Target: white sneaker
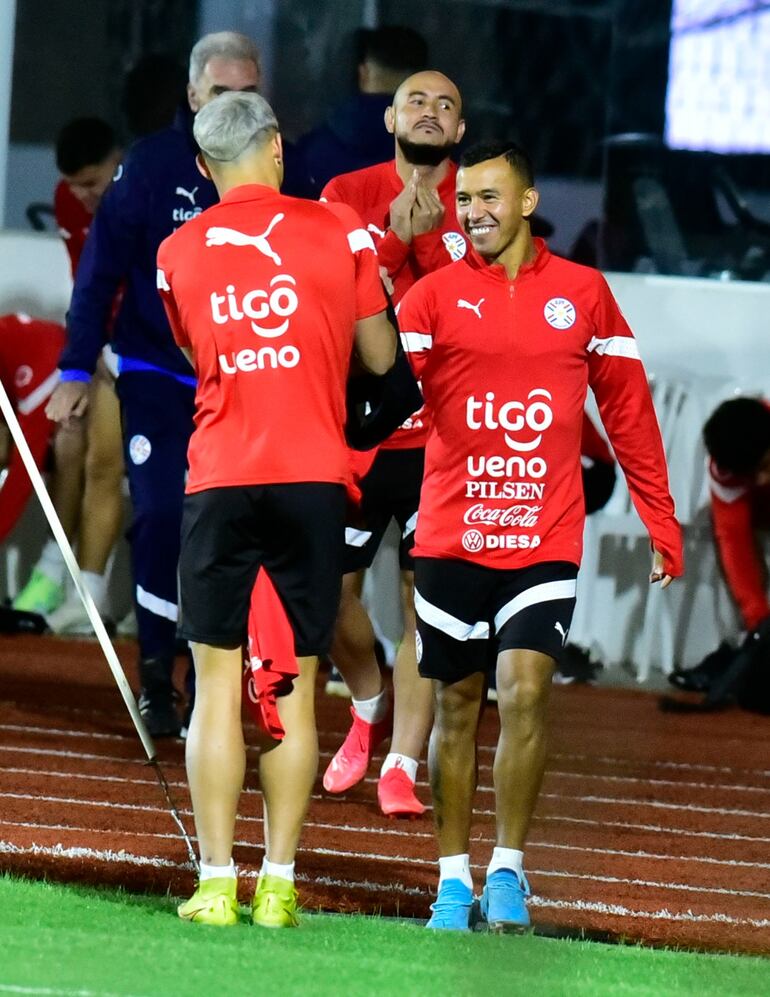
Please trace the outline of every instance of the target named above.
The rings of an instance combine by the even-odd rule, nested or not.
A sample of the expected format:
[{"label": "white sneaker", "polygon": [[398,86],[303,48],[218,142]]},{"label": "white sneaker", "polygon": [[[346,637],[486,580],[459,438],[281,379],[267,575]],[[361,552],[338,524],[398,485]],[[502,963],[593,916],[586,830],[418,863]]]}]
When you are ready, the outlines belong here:
[{"label": "white sneaker", "polygon": [[117,636],[126,637],[137,637],[138,630],[135,610],[132,608],[118,623],[116,627],[116,632]]},{"label": "white sneaker", "polygon": [[92,625],[82,602],[77,593],[70,593],[60,607],[46,617],[49,628],[56,634],[79,635],[93,636],[94,631]]}]

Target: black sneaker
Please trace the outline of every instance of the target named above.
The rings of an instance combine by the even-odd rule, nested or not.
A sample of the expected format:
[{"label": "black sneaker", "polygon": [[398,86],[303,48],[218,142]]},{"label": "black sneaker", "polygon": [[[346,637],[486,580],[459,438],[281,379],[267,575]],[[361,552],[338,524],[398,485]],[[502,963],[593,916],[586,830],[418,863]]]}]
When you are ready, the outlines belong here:
[{"label": "black sneaker", "polygon": [[725,671],[737,653],[736,649],[727,641],[723,641],[716,650],[710,653],[696,666],[690,669],[678,669],[672,672],[668,677],[670,683],[680,690],[704,693],[708,692],[714,679]]},{"label": "black sneaker", "polygon": [[179,736],[181,725],[176,706],[177,695],[173,687],[172,678],[173,661],[158,658],[140,659],[139,669],[141,688],[138,706],[150,734],[154,738]]},{"label": "black sneaker", "polygon": [[603,667],[600,661],[591,661],[590,652],[586,649],[574,644],[568,643],[564,648],[554,676],[554,684],[589,683],[595,682],[598,673]]}]

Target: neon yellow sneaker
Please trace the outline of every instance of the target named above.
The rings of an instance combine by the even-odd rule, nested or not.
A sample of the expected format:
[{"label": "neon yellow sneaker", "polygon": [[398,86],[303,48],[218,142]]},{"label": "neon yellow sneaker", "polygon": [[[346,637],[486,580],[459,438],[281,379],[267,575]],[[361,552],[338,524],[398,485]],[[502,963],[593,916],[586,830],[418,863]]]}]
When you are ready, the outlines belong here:
[{"label": "neon yellow sneaker", "polygon": [[64,602],[66,593],[64,585],[59,584],[35,567],[27,583],[12,603],[14,609],[45,615],[54,611]]},{"label": "neon yellow sneaker", "polygon": [[178,906],[177,911],[180,918],[197,923],[221,926],[236,925],[239,921],[239,908],[237,900],[237,879],[233,877],[217,877],[200,882],[195,892],[191,898]]},{"label": "neon yellow sneaker", "polygon": [[298,895],[292,881],[275,876],[261,875],[258,880],[257,887],[252,903],[252,923],[264,927],[272,928],[295,927],[299,925],[298,906]]}]

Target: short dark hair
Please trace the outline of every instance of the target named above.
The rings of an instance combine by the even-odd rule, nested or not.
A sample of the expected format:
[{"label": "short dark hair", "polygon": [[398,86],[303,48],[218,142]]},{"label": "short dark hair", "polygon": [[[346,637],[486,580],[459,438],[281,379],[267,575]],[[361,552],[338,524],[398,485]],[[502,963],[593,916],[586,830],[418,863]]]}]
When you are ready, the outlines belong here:
[{"label": "short dark hair", "polygon": [[756,472],[770,448],[770,408],[759,398],[741,397],[722,402],[705,423],[703,437],[706,449],[720,470],[738,476],[749,476]]},{"label": "short dark hair", "polygon": [[127,73],[124,81],[121,104],[131,134],[143,136],[170,125],[185,93],[187,78],[186,72],[172,55],[164,53],[151,53],[140,58]]},{"label": "short dark hair", "polygon": [[357,33],[357,60],[359,64],[369,60],[384,69],[403,72],[407,76],[427,68],[428,62],[428,46],[424,38],[416,30],[400,25],[385,25],[374,29],[360,29]]},{"label": "short dark hair", "polygon": [[525,183],[527,187],[533,186],[535,181],[532,163],[528,153],[517,143],[510,141],[483,141],[474,144],[464,151],[460,158],[460,167],[469,167],[485,161],[502,157],[506,159],[511,167]]},{"label": "short dark hair", "polygon": [[74,175],[87,166],[102,164],[117,148],[117,141],[115,133],[111,126],[101,119],[92,117],[74,119],[62,128],[56,140],[56,161],[59,171],[65,176]]}]

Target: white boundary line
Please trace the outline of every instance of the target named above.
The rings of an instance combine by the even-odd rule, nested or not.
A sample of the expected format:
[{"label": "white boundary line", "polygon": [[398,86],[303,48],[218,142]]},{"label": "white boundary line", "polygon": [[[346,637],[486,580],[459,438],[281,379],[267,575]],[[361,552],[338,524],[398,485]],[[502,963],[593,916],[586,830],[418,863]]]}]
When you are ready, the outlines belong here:
[{"label": "white boundary line", "polygon": [[[633,759],[602,755],[594,756],[588,754],[558,752],[549,754],[549,760],[584,762],[592,764],[603,764],[630,767],[688,771],[710,772],[727,775],[753,775],[770,779],[770,769],[757,769],[716,765],[704,763],[691,763],[668,760],[642,759]],[[4,731],[66,737],[92,737],[96,739],[134,742],[134,735],[110,734],[102,732],[78,731],[15,724],[0,724],[0,731]],[[348,732],[328,731],[321,729],[318,737],[333,737],[342,741]],[[69,712],[101,715],[112,715],[101,711],[92,711],[65,707]],[[479,745],[479,752],[495,752],[495,745]],[[567,775],[590,775],[582,773],[563,773]]]},{"label": "white boundary line", "polygon": [[[535,896],[530,899],[530,904],[538,908],[595,912],[611,916],[696,923],[712,923],[738,925],[761,929],[770,928],[770,918],[743,918],[717,912],[713,914],[698,914],[691,911],[673,913],[665,909],[654,911],[638,911],[619,905],[579,900],[553,900]],[[155,867],[161,869],[175,869],[181,871],[189,871],[189,864],[162,859],[149,859],[126,852],[104,851],[87,848],[73,848],[34,846],[25,847],[15,846],[7,847],[6,843],[0,842],[0,853],[77,859],[88,858],[101,862]],[[352,881],[322,877],[313,877],[311,882],[351,889],[359,889],[371,892],[395,892],[419,896],[430,896],[428,892],[418,887],[409,888],[400,883],[383,884],[366,881]],[[257,870],[247,870],[241,874],[242,878],[253,879],[258,875]],[[298,881],[309,882],[309,877],[297,875]]]},{"label": "white boundary line", "polygon": [[[686,856],[622,850],[529,840],[526,849],[535,848],[619,857],[627,857],[655,861],[673,861],[679,863],[696,863],[738,868],[770,869],[770,863],[754,862],[736,859],[719,859],[708,856]],[[0,819],[0,826],[52,831],[67,831],[80,833],[117,834],[132,837],[150,837],[164,839],[178,840],[178,836],[173,834],[120,828],[97,828],[66,824],[56,824]],[[385,836],[395,836],[408,838],[435,839],[431,832],[403,831],[387,828],[356,827],[316,821],[306,821],[302,827],[319,830]],[[473,838],[473,844],[494,844],[496,838],[478,836]],[[252,841],[234,841],[240,847],[256,847]],[[243,818],[236,819],[262,823],[262,818]],[[166,813],[162,808],[157,808],[157,814]],[[193,841],[198,838],[192,834]]]},{"label": "white boundary line", "polygon": [[114,993],[101,990],[96,991],[80,989],[79,990],[42,987],[33,987],[7,984],[0,982],[0,993],[5,993],[45,997],[133,997],[126,992]]},{"label": "white boundary line", "polygon": [[[738,786],[716,785],[709,783],[681,782],[620,776],[582,775],[569,772],[546,772],[546,783],[553,778],[583,779],[587,781],[597,782],[631,783],[646,786],[665,786],[677,788],[724,792],[770,793],[770,788],[759,786]],[[147,765],[145,759],[125,758],[74,751],[63,751],[50,748],[32,748],[16,745],[0,745],[0,753],[5,751],[14,754],[34,755],[85,761],[113,763],[121,765]],[[477,791],[481,793],[495,793],[492,786],[479,785]],[[168,768],[183,768],[183,762],[163,761]],[[361,781],[368,784],[376,784],[378,780],[373,776],[368,776]],[[428,789],[428,782],[419,779],[415,785]],[[326,757],[326,752],[319,752],[321,758]],[[632,805],[639,801],[629,800]],[[738,814],[740,811],[726,811]],[[548,797],[547,792],[540,795]],[[0,774],[4,767],[0,765]]]},{"label": "white boundary line", "polygon": [[[528,874],[535,876],[614,884],[673,891],[732,897],[750,897],[770,901],[770,894],[757,891],[733,890],[721,887],[698,886],[690,884],[638,879],[556,870],[546,870],[531,868]],[[364,852],[314,846],[310,848],[298,848],[298,854],[313,854],[345,859],[355,859],[378,863],[396,863],[435,869],[436,861],[400,855],[386,855],[374,852]],[[58,854],[72,850],[83,856],[95,850],[74,846],[68,849],[59,844],[54,847]],[[18,847],[12,843],[0,841],[0,853],[15,853]],[[152,857],[134,856],[141,865],[152,864]],[[485,869],[486,865],[472,864],[471,869]],[[175,864],[166,859],[157,859],[165,865]],[[121,849],[117,855],[130,854]],[[257,844],[246,847],[259,847]],[[32,846],[41,848],[51,846]]]},{"label": "white boundary line", "polygon": [[[722,833],[631,822],[600,820],[563,815],[541,815],[535,814],[534,822],[564,822],[599,827],[613,827],[626,830],[635,830],[653,833],[691,837],[700,837],[717,840],[742,841],[755,842],[759,844],[770,843],[770,836],[738,834],[734,832]],[[0,772],[56,778],[70,778],[88,781],[99,781],[154,786],[154,780],[131,779],[126,777],[88,774],[12,767],[0,767]],[[387,830],[389,834],[419,835],[419,832],[409,831]],[[187,789],[187,783],[171,781],[170,785],[175,788]],[[243,793],[250,795],[261,795],[259,790],[244,788]],[[316,794],[312,799],[330,801],[331,797]],[[355,831],[359,829],[351,825],[342,829]],[[491,811],[476,811],[484,815],[493,815]],[[29,799],[45,798],[32,795]]]}]

